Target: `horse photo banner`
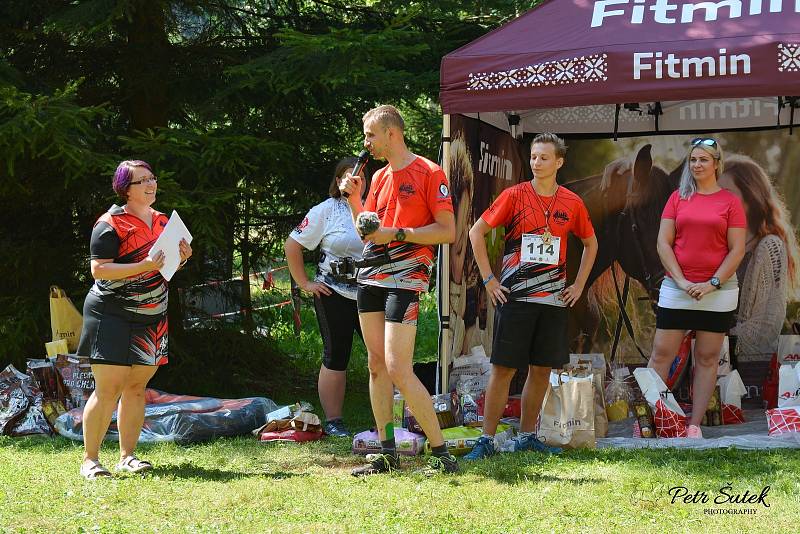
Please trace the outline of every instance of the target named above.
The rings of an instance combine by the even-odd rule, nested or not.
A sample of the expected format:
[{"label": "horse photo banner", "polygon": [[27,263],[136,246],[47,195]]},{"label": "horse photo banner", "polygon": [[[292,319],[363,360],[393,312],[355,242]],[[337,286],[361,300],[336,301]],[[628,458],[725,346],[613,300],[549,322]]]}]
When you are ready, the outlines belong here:
[{"label": "horse photo banner", "polygon": [[[632,318],[637,342],[649,356],[655,326],[654,309],[664,271],[655,248],[663,206],[678,184],[690,142],[690,136],[662,135],[617,140],[566,139],[569,146],[565,165],[559,172],[559,183],[581,196],[587,206],[600,246],[584,297],[570,312],[570,341],[573,352],[609,352],[619,308],[609,267],[616,264],[619,288],[625,275],[630,276],[632,298],[627,307]],[[795,230],[800,214],[790,211],[800,200],[800,185],[796,181],[796,169],[800,168],[800,144],[786,131],[767,130],[759,132],[731,132],[714,135],[724,152],[724,169],[720,184],[740,196],[748,216],[746,255],[738,271],[740,291],[739,308],[730,332],[736,339],[739,368],[751,399],[760,398],[760,388],[781,333],[789,334],[798,318],[796,301],[798,250]],[[507,133],[474,119],[452,115],[450,177],[457,217],[457,238],[451,249],[450,282],[451,323],[453,327],[452,357],[470,354],[480,344],[490,356],[494,309],[484,292],[466,232],[503,189],[529,178],[528,142],[517,142]],[[499,228],[487,234],[487,248],[496,274],[500,269],[503,246],[503,229]],[[622,356],[628,364],[644,364],[627,335],[623,333]],[[574,279],[582,250],[576,240],[567,261],[568,278]]]}]

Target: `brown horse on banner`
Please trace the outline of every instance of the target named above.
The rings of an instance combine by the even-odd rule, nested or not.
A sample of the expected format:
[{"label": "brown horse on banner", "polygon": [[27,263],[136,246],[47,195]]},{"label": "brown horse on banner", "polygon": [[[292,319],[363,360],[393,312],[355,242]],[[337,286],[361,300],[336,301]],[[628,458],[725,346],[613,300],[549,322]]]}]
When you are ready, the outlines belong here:
[{"label": "brown horse on banner", "polygon": [[[616,261],[627,275],[636,280],[644,287],[654,306],[657,301],[659,285],[665,273],[657,253],[656,246],[661,214],[669,196],[678,186],[682,165],[668,174],[662,169],[653,165],[650,144],[639,149],[632,159],[622,158],[609,163],[602,174],[563,184],[567,188],[579,195],[586,205],[594,226],[599,245],[598,254],[586,284],[587,289],[570,314],[570,347],[575,353],[591,352],[600,317],[590,309],[586,294],[594,282]],[[573,279],[579,267],[582,248],[573,236],[576,242],[568,248],[567,271]]]}]

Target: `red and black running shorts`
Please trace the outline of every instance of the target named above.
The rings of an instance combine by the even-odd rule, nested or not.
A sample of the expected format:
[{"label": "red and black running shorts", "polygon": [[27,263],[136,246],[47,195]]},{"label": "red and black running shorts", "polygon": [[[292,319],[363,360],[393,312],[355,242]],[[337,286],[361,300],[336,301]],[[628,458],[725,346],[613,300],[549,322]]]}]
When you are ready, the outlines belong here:
[{"label": "red and black running shorts", "polygon": [[387,288],[362,284],[358,284],[357,303],[359,313],[384,312],[386,321],[412,325],[416,327],[419,311],[419,293],[408,289]]}]

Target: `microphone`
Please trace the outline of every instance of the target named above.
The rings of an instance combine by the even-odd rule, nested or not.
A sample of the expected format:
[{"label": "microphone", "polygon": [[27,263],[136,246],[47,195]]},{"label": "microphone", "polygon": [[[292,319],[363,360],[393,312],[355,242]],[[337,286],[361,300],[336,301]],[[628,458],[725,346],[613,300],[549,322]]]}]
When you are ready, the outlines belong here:
[{"label": "microphone", "polygon": [[[357,161],[352,173],[353,176],[357,176],[363,169],[366,164],[369,160],[370,152],[364,148],[357,157]],[[342,194],[345,198],[349,197],[349,192],[343,192]]]},{"label": "microphone", "polygon": [[356,221],[356,227],[359,234],[363,237],[376,231],[380,226],[381,222],[376,212],[366,212],[366,211],[358,214]]}]

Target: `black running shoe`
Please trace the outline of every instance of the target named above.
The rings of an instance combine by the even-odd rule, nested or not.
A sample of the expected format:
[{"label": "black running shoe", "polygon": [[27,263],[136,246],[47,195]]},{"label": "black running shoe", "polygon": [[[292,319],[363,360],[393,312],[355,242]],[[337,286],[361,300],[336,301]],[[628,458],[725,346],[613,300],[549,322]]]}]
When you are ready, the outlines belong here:
[{"label": "black running shoe", "polygon": [[336,419],[334,420],[330,420],[325,422],[323,426],[325,433],[331,436],[338,437],[349,437],[351,434],[345,426],[342,419]]},{"label": "black running shoe", "polygon": [[398,456],[384,453],[378,454],[368,454],[366,457],[368,463],[358,468],[353,469],[351,472],[352,475],[357,477],[383,473],[389,473],[397,469],[399,460]]},{"label": "black running shoe", "polygon": [[423,471],[423,473],[429,476],[440,474],[452,474],[458,472],[459,468],[456,457],[449,453],[444,456],[439,456],[431,455],[428,461],[428,466]]}]

